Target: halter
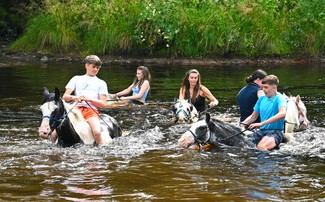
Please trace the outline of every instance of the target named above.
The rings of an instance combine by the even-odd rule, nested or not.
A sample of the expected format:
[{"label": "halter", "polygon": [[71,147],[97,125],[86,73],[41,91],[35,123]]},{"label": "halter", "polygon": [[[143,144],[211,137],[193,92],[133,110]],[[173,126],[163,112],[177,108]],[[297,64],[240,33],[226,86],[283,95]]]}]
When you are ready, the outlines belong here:
[{"label": "halter", "polygon": [[180,112],[183,112],[185,116],[184,119],[185,117],[185,121],[188,121],[190,117],[190,112],[185,111],[187,110],[182,109],[183,106],[181,102],[180,105],[180,109],[177,110],[175,114],[176,114],[176,120],[177,122],[179,118],[178,115]]},{"label": "halter", "polygon": [[64,110],[63,115],[59,118],[61,119],[57,119],[51,116],[46,116],[48,115],[42,116],[42,119],[47,118],[50,120],[54,121],[54,122],[51,126],[50,124],[50,128],[52,128],[49,134],[50,137],[54,129],[58,128],[64,121],[67,117],[68,115],[71,111],[78,103],[77,103],[67,112],[64,106],[63,101],[60,97],[60,100],[63,106]]},{"label": "halter", "polygon": [[195,133],[189,129],[189,132],[193,135],[194,139],[194,143],[195,143],[200,147],[201,147],[207,144],[211,137],[211,134],[209,129],[207,126],[207,129],[203,135],[207,134],[208,132],[208,137],[207,139],[203,141],[199,140],[197,135],[195,135]]},{"label": "halter", "polygon": [[[298,120],[301,120],[300,117],[303,117],[302,121],[299,122],[299,123],[301,126],[306,118],[298,104],[295,100],[292,100],[295,104],[297,108],[298,112]],[[292,123],[287,121],[286,119],[285,121],[286,123],[296,125],[296,123]]]}]

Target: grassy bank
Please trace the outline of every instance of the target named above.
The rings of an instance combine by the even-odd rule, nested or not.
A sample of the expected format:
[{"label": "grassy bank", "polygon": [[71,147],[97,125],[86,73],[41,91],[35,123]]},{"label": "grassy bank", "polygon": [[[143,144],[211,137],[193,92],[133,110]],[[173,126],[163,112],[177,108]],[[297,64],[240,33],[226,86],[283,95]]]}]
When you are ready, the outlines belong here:
[{"label": "grassy bank", "polygon": [[28,51],[39,50],[61,53],[75,51],[85,54],[93,53],[101,55],[145,56],[158,57],[204,57],[227,56],[285,56],[290,55],[321,56],[325,55],[325,6],[322,0],[291,0],[281,1],[259,0],[209,0],[135,0],[131,1],[111,0],[100,0],[89,2],[85,0],[76,0],[64,1],[53,0],[41,8],[35,7],[33,16],[27,25],[24,35],[13,43],[11,49]]}]

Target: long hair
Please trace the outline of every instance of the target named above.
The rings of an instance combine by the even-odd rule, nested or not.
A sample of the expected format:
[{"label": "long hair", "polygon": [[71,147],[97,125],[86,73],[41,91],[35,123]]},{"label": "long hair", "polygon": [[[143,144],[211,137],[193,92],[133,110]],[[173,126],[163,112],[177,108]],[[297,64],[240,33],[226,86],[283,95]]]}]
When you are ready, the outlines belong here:
[{"label": "long hair", "polygon": [[245,78],[246,83],[251,83],[255,81],[255,80],[259,78],[260,79],[264,79],[267,75],[267,74],[264,70],[260,69],[258,69],[254,71],[253,74]]},{"label": "long hair", "polygon": [[148,80],[150,85],[151,81],[151,75],[147,67],[143,66],[139,66],[137,69],[137,70],[141,70],[143,75],[143,79],[139,80],[138,80],[136,76],[133,82],[133,86],[137,85],[138,84],[140,90],[141,88],[141,87],[144,81],[147,80]]},{"label": "long hair", "polygon": [[[191,101],[191,103],[195,103],[196,97],[198,96],[201,85],[201,79],[199,71],[195,69],[190,69],[192,70],[187,71],[184,78],[183,79],[182,85],[181,87],[184,92],[185,89],[185,99],[187,99]],[[194,88],[192,99],[190,96],[190,84],[188,80],[191,73],[196,73],[198,76],[198,81],[195,87]]]}]

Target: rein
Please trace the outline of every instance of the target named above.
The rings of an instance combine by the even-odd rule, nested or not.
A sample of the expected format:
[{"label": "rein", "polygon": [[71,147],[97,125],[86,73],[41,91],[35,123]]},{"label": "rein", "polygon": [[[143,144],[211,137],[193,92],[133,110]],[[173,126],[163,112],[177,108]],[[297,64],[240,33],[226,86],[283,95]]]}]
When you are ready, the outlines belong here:
[{"label": "rein", "polygon": [[110,126],[108,124],[100,115],[87,101],[85,101],[88,106],[94,111],[105,124],[110,128]]},{"label": "rein", "polygon": [[[60,119],[57,119],[51,116],[47,116],[46,114],[46,116],[42,116],[42,119],[47,118],[50,120],[52,120],[58,123],[61,123],[63,119],[64,120],[72,110],[78,103],[76,103],[67,113],[65,109],[64,112]],[[61,100],[63,103],[62,99]]]},{"label": "rein", "polygon": [[[217,106],[215,105],[211,107],[209,107],[203,111],[199,113],[199,116],[202,116],[200,115],[205,113],[209,110],[213,109],[213,108]],[[209,106],[209,105],[208,104],[208,106]]]},{"label": "rein", "polygon": [[241,134],[248,130],[249,129],[246,129],[234,135],[228,137],[220,140],[221,141],[223,141],[231,138]]}]

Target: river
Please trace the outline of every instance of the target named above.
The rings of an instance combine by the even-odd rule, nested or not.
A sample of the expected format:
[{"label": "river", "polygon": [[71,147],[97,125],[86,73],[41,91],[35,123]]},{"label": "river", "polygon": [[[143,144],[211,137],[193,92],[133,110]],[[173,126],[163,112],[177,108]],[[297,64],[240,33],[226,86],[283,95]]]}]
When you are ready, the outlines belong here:
[{"label": "river", "polygon": [[[141,201],[163,200],[234,201],[325,201],[325,163],[325,149],[324,145],[325,131],[325,64],[250,66],[224,66],[212,67],[160,66],[148,65],[153,78],[147,107],[105,109],[101,111],[115,117],[121,125],[124,136],[118,138],[110,145],[100,147],[86,146],[71,148],[59,148],[38,137],[38,129],[41,117],[40,107],[42,99],[42,90],[45,86],[52,91],[56,86],[63,92],[65,85],[74,74],[84,74],[85,70],[83,64],[65,64],[12,65],[0,68],[0,201],[120,201],[124,200]],[[300,95],[308,110],[307,116],[311,123],[309,129],[295,134],[296,139],[271,152],[264,152],[253,149],[223,146],[214,151],[195,151],[183,150],[178,147],[177,141],[181,134],[189,128],[188,124],[180,125],[171,123],[172,113],[170,108],[178,94],[182,79],[186,71],[191,68],[199,69],[202,77],[202,83],[210,89],[221,104],[209,112],[215,116],[239,118],[239,110],[236,100],[236,94],[244,84],[244,77],[249,75],[257,68],[262,68],[270,74],[276,74],[280,80],[279,91],[293,95]],[[108,82],[109,93],[114,93],[128,87],[134,78],[136,70],[136,65],[118,66],[103,65],[98,76]]]}]

